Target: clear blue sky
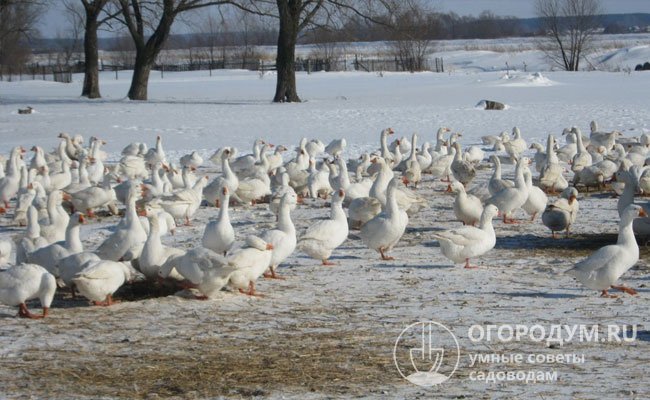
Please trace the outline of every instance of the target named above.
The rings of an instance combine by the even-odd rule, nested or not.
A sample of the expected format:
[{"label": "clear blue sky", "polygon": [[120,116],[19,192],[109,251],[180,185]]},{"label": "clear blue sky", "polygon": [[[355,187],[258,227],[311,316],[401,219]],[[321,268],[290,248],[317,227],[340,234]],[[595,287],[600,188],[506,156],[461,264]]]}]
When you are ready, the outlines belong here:
[{"label": "clear blue sky", "polygon": [[[490,10],[497,15],[507,16],[514,16],[522,18],[534,17],[534,0],[430,0],[432,5],[437,9],[443,12],[454,12],[460,15],[477,15],[486,10]],[[58,31],[62,32],[66,30],[65,23],[65,19],[61,10],[62,0],[50,0],[51,5],[47,13],[43,18],[39,27],[44,37],[56,37]],[[606,13],[650,13],[650,0],[601,0]]]}]

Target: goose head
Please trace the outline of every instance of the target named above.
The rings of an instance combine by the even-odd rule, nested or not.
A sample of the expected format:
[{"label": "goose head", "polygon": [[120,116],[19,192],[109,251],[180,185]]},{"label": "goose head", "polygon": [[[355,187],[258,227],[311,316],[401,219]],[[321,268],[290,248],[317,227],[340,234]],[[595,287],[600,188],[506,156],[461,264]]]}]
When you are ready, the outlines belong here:
[{"label": "goose head", "polygon": [[259,237],[254,235],[249,235],[248,237],[247,235],[245,242],[247,247],[252,248],[254,248],[261,251],[273,250],[273,245],[270,243],[268,243]]},{"label": "goose head", "polygon": [[621,215],[621,225],[626,225],[632,222],[636,218],[643,217],[647,217],[648,215],[644,209],[640,206],[635,204],[629,204],[624,210]]}]

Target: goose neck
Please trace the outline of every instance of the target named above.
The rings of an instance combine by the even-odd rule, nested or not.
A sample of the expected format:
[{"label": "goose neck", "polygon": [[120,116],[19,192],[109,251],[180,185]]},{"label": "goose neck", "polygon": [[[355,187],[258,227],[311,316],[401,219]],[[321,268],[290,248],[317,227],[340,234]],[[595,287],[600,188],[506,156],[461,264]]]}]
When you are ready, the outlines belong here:
[{"label": "goose neck", "polygon": [[75,224],[68,227],[65,234],[66,246],[67,249],[74,253],[77,253],[83,251],[83,246],[80,239],[80,225]]}]

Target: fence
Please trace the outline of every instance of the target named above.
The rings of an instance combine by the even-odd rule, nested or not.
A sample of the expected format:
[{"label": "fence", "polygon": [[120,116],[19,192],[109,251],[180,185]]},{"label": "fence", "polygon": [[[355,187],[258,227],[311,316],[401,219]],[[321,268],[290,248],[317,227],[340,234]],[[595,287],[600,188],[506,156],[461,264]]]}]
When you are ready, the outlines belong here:
[{"label": "fence", "polygon": [[[354,58],[349,57],[330,59],[309,58],[305,59],[298,58],[295,62],[295,70],[301,72],[340,71],[393,72],[422,70],[437,72],[444,72],[443,58],[435,58],[432,63],[427,59],[417,61],[412,59],[401,60],[397,57],[391,58],[363,58],[355,54]],[[72,82],[72,74],[83,72],[84,64],[80,62],[70,66],[56,65],[43,65],[35,64],[15,66],[6,66],[0,65],[0,81],[41,80],[68,83]],[[164,78],[164,72],[174,72],[227,69],[242,69],[254,71],[270,71],[276,69],[275,63],[269,61],[247,58],[249,59],[229,60],[200,61],[185,63],[156,63],[152,69],[160,71]],[[114,71],[116,80],[120,77],[118,71],[127,70],[132,70],[135,66],[127,64],[107,64],[103,62],[99,65],[101,71]]]},{"label": "fence", "polygon": [[42,80],[66,83],[72,82],[72,74],[83,71],[83,65],[81,65],[81,70],[78,65],[72,66],[31,64],[27,65],[10,66],[0,65],[0,81]]}]

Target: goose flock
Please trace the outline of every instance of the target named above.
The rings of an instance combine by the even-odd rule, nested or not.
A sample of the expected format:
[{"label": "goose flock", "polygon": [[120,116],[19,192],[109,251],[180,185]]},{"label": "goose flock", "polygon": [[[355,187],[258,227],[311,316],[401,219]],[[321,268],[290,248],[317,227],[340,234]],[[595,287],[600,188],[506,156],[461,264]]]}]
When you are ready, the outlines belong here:
[{"label": "goose flock", "polygon": [[[356,238],[386,261],[394,259],[389,253],[400,241],[412,219],[431,204],[419,188],[445,181],[455,198],[448,201],[455,219],[464,225],[447,231],[434,229],[431,238],[438,241],[442,255],[465,268],[477,268],[469,262],[494,249],[498,237],[493,220],[497,215],[503,224],[519,223],[515,216],[526,212],[528,224],[540,219],[555,239],[560,231],[568,237],[579,215],[579,191],[611,189],[618,196],[617,205],[620,219],[618,241],[599,250],[566,272],[586,287],[609,297],[612,288],[634,295],[634,289],[617,284],[618,279],[640,259],[635,235],[650,235],[650,219],[641,205],[635,204],[638,194],[650,191],[650,136],[625,137],[618,131],[601,131],[594,121],[587,137],[575,126],[562,131],[566,143],[561,147],[553,134],[548,135],[545,147],[539,143],[527,144],[519,128],[482,138],[483,145],[460,146],[461,134],[445,127],[439,128],[432,142],[416,134],[389,141],[394,129],[381,130],[378,149],[346,161],[347,142],[343,137],[326,145],[317,139],[302,138],[293,157],[287,155],[288,147],[276,146],[261,138],[254,140],[251,154],[239,155],[235,147],[221,147],[209,158],[218,172],[209,176],[202,156],[194,150],[174,163],[166,156],[161,135],[150,149],[145,143],[132,143],[125,147],[118,162],[109,163],[103,140],[92,137],[86,146],[83,136],[60,133],[60,143],[52,153],[33,145],[31,161],[25,162],[25,148],[17,147],[0,160],[0,212],[7,223],[22,228],[13,241],[0,242],[0,303],[18,307],[20,317],[41,318],[47,315],[57,289],[63,288],[90,300],[94,305],[114,305],[113,295],[120,287],[136,279],[192,290],[197,299],[209,299],[224,289],[260,297],[255,285],[259,278],[281,279],[278,269],[295,252],[301,252],[325,265],[333,265],[331,258],[345,242]],[[275,227],[240,239],[230,220],[231,208],[268,208],[276,217]],[[166,246],[161,238],[191,224],[200,207],[208,209],[211,217],[189,249]],[[96,248],[86,249],[80,235],[81,226],[107,214],[121,216],[109,235]],[[308,200],[330,208],[329,218],[311,221],[307,229],[298,233],[291,212]],[[490,179],[473,185],[477,173],[487,165],[494,167]],[[26,301],[39,298],[43,314],[32,314],[27,308]],[[513,178],[507,180],[502,173],[502,164],[515,165]],[[446,196],[443,190],[432,195]]]}]

